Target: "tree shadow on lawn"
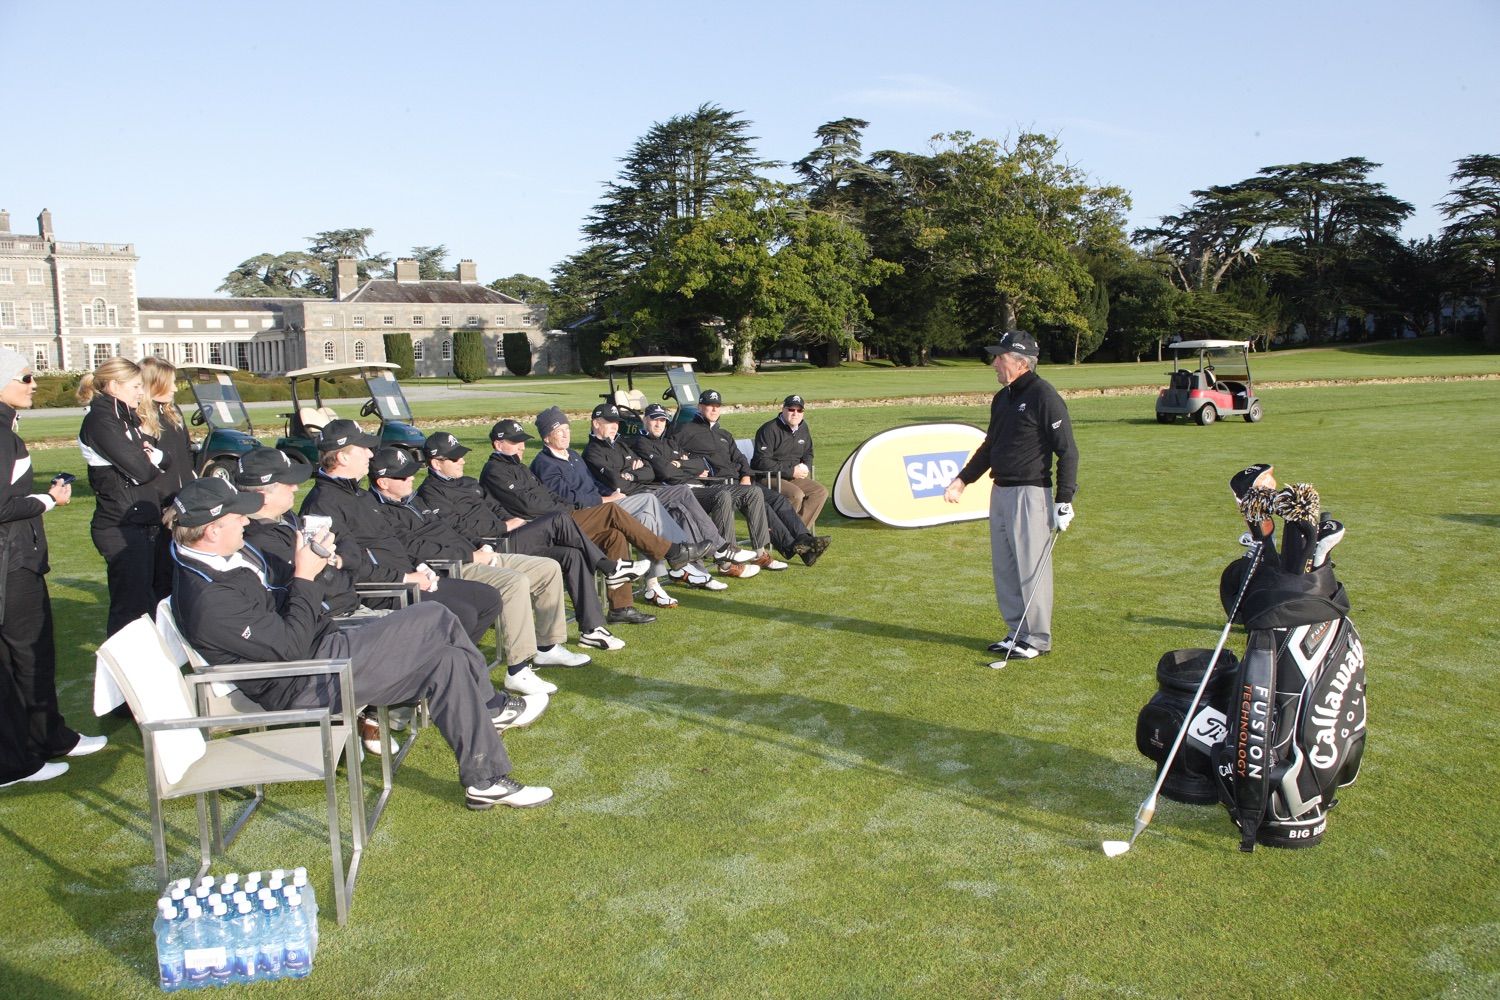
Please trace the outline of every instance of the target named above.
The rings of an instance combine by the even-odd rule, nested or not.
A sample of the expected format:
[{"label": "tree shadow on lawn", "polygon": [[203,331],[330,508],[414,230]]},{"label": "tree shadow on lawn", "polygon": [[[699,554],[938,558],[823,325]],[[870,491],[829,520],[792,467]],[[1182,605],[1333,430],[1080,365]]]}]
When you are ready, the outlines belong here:
[{"label": "tree shadow on lawn", "polygon": [[[578,694],[664,715],[738,739],[751,739],[775,752],[799,755],[833,768],[852,770],[947,797],[1057,838],[1059,844],[1097,853],[1099,840],[1091,824],[1127,821],[1135,802],[1126,802],[1151,772],[1067,745],[1027,736],[970,729],[780,691],[760,693],[730,691],[675,681],[616,674],[605,668],[597,676],[601,681]],[[818,740],[817,732],[835,734],[837,741]]]},{"label": "tree shadow on lawn", "polygon": [[1479,526],[1483,527],[1500,528],[1500,514],[1472,514],[1455,513],[1441,515],[1442,519],[1459,523]]},{"label": "tree shadow on lawn", "polygon": [[712,606],[715,611],[761,620],[787,622],[811,628],[825,627],[892,641],[922,641],[951,645],[973,645],[981,653],[984,646],[994,639],[951,632],[940,632],[921,629],[908,622],[887,622],[862,619],[824,612],[804,612],[782,607],[772,607],[739,601],[716,594]]}]

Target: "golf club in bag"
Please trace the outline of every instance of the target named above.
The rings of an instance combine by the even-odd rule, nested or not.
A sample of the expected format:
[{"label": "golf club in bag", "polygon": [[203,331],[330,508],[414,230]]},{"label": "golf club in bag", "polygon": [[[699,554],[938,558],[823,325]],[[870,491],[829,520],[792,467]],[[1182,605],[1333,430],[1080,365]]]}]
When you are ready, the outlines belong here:
[{"label": "golf club in bag", "polygon": [[1184,720],[1170,749],[1162,763],[1154,786],[1137,811],[1133,831],[1128,841],[1105,841],[1102,846],[1105,855],[1116,858],[1130,850],[1138,836],[1150,823],[1154,815],[1157,799],[1186,736],[1204,692],[1215,672],[1212,668],[1217,663],[1226,643],[1240,604],[1260,564],[1264,545],[1257,540],[1241,560],[1248,563],[1234,605],[1228,609],[1228,618],[1215,648],[1206,661],[1202,677],[1184,715]]}]

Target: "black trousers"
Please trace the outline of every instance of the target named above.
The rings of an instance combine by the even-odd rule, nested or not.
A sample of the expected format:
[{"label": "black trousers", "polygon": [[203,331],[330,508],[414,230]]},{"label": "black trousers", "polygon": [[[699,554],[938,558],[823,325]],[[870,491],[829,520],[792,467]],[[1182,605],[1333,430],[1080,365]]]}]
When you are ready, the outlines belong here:
[{"label": "black trousers", "polygon": [[492,627],[499,616],[501,608],[501,600],[495,588],[485,583],[448,577],[443,577],[435,591],[422,593],[420,603],[436,603],[444,606],[454,613],[472,644],[476,647],[487,631]]},{"label": "black trousers", "polygon": [[793,548],[797,540],[809,534],[808,530],[787,499],[776,490],[766,487],[757,487],[761,492],[770,514],[769,519],[770,534],[773,545],[785,556],[789,558],[793,555]]},{"label": "black trousers", "polygon": [[533,520],[507,535],[513,553],[551,558],[558,562],[562,570],[564,586],[571,599],[581,634],[604,625],[603,610],[597,594],[595,573],[601,560],[607,559],[604,551],[585,535],[574,520],[566,514],[556,513]]},{"label": "black trousers", "polygon": [[156,598],[156,565],[160,527],[153,525],[125,524],[109,525],[94,524],[91,529],[92,540],[106,562],[109,603],[106,637],[111,636],[142,614],[154,617]]},{"label": "black trousers", "polygon": [[48,758],[62,756],[78,744],[79,734],[67,726],[59,710],[55,679],[56,667],[52,612],[44,576],[24,569],[9,573],[5,579],[3,623],[0,630],[0,703],[0,724],[7,732],[0,736],[0,780],[11,780],[35,772]]}]

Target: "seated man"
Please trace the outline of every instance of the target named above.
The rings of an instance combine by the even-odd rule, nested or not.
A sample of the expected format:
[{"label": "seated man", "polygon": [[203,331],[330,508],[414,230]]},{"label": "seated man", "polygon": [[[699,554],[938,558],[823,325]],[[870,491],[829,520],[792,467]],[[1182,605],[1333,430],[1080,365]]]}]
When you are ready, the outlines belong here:
[{"label": "seated man", "polygon": [[[652,561],[666,560],[674,570],[705,556],[710,546],[668,541],[649,530],[614,503],[578,508],[551,493],[521,460],[529,436],[515,419],[498,421],[491,430],[492,452],[479,479],[488,496],[510,517],[529,520],[560,512],[565,513],[612,559],[625,560],[632,544]],[[640,624],[654,622],[655,618],[634,608],[629,579],[616,576],[608,580],[611,609],[606,622]]]},{"label": "seated man", "polygon": [[[170,605],[187,641],[212,664],[335,658],[349,658],[357,696],[371,704],[400,704],[427,699],[434,722],[454,751],[468,808],[482,810],[498,804],[520,807],[540,805],[553,797],[550,788],[525,786],[510,777],[511,765],[498,730],[534,720],[545,707],[546,697],[515,698],[494,690],[484,661],[449,609],[426,601],[349,631],[338,629],[324,605],[324,585],[318,582],[329,561],[296,533],[292,577],[284,589],[269,585],[266,561],[242,543],[247,516],[263,506],[260,494],[239,492],[214,476],[187,482],[169,508],[167,520],[174,537],[175,576]],[[354,712],[358,706],[342,706],[336,676],[317,675],[238,683],[245,695],[270,710],[327,706],[338,712]],[[326,532],[315,541],[325,549],[336,540]]]},{"label": "seated man", "polygon": [[[391,535],[378,501],[358,484],[368,472],[369,462],[379,439],[361,432],[352,420],[330,421],[318,442],[320,461],[313,487],[303,499],[300,514],[330,517],[342,564],[358,582],[391,582],[414,583],[423,590],[423,600],[441,602],[456,614],[476,647],[500,613],[500,601],[493,588],[465,580],[448,580],[439,588],[437,575],[419,567]],[[395,607],[395,599],[369,602],[375,607]]]},{"label": "seated man", "polygon": [[755,471],[777,473],[780,477],[779,490],[809,531],[815,531],[817,520],[828,499],[827,488],[811,478],[814,453],[811,431],[804,420],[805,403],[802,397],[796,394],[787,396],[777,417],[761,426],[755,435],[750,466]]},{"label": "seated man", "polygon": [[[465,457],[469,452],[452,434],[441,432],[429,436],[423,446],[429,470],[417,492],[417,498],[477,546],[492,541],[507,545],[511,552],[546,557],[558,563],[580,627],[579,645],[615,651],[626,645],[604,626],[604,614],[595,588],[594,572],[602,572],[609,578],[622,570],[620,563],[607,557],[566,514],[556,513],[528,521],[522,518],[507,518],[475,478],[464,476]],[[550,665],[539,660],[535,666]]]},{"label": "seated man", "polygon": [[[700,396],[698,412],[690,423],[676,425],[670,432],[673,444],[688,455],[706,461],[712,475],[725,477],[742,485],[752,485],[751,468],[739,450],[733,435],[718,423],[722,407],[722,397],[716,390],[707,390]],[[812,566],[828,547],[831,540],[828,536],[815,536],[802,521],[780,493],[767,487],[759,487],[771,514],[769,527],[773,544],[786,557],[799,556],[807,566]]]},{"label": "seated man", "polygon": [[505,689],[523,694],[556,693],[556,686],[538,677],[532,669],[533,659],[564,666],[581,666],[590,662],[588,655],[570,653],[563,644],[567,632],[560,564],[546,557],[496,553],[490,544],[476,548],[449,523],[413,500],[416,461],[403,448],[383,447],[376,452],[369,471],[369,487],[388,517],[390,528],[414,561],[447,560],[455,562],[454,577],[492,585],[501,599],[500,636],[507,668]]}]

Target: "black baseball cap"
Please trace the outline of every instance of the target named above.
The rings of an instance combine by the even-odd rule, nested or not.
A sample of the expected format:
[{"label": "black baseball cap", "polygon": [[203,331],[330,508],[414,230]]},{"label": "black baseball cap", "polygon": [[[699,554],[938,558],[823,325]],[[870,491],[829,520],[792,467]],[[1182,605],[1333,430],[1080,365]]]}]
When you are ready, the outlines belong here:
[{"label": "black baseball cap", "polygon": [[670,417],[666,408],[659,403],[651,403],[645,409],[643,415],[646,420]]},{"label": "black baseball cap", "polygon": [[1243,500],[1262,475],[1272,472],[1274,467],[1268,463],[1259,463],[1245,468],[1232,476],[1229,484],[1232,493],[1237,500]]},{"label": "black baseball cap", "polygon": [[233,485],[217,477],[206,476],[186,483],[172,502],[177,524],[184,527],[198,527],[207,525],[229,514],[250,514],[260,510],[265,498],[258,493],[237,491]]},{"label": "black baseball cap", "polygon": [[472,450],[461,444],[453,434],[446,432],[436,432],[428,437],[424,443],[424,453],[429,459],[436,458],[451,460],[461,458]]},{"label": "black baseball cap", "polygon": [[419,465],[406,449],[392,446],[384,446],[375,451],[370,463],[368,476],[372,485],[377,478],[398,479],[405,479],[413,477]]},{"label": "black baseball cap", "polygon": [[700,405],[722,405],[722,398],[719,392],[715,390],[706,390],[701,395],[699,401]]},{"label": "black baseball cap", "polygon": [[355,421],[344,419],[338,419],[329,422],[324,428],[317,442],[317,447],[320,452],[332,451],[351,446],[361,446],[374,450],[380,446],[380,441],[377,436],[363,432]]},{"label": "black baseball cap", "polygon": [[619,423],[621,419],[621,415],[619,409],[613,404],[606,402],[598,405],[594,408],[591,415],[593,419],[602,419],[610,422]]},{"label": "black baseball cap", "polygon": [[997,344],[987,346],[985,349],[992,357],[1004,353],[1013,353],[1034,359],[1039,357],[1039,347],[1035,338],[1026,331],[1017,330],[1004,333]]},{"label": "black baseball cap", "polygon": [[258,447],[240,457],[234,479],[234,485],[242,489],[280,483],[297,485],[309,480],[313,471],[312,466],[304,462],[290,460],[289,456],[276,448]]},{"label": "black baseball cap", "polygon": [[503,440],[517,443],[531,440],[532,436],[525,431],[523,426],[519,421],[507,418],[496,422],[491,429],[489,437],[493,441]]},{"label": "black baseball cap", "polygon": [[783,403],[784,408],[793,409],[805,409],[805,404],[803,398],[799,395],[794,394],[786,397]]}]

